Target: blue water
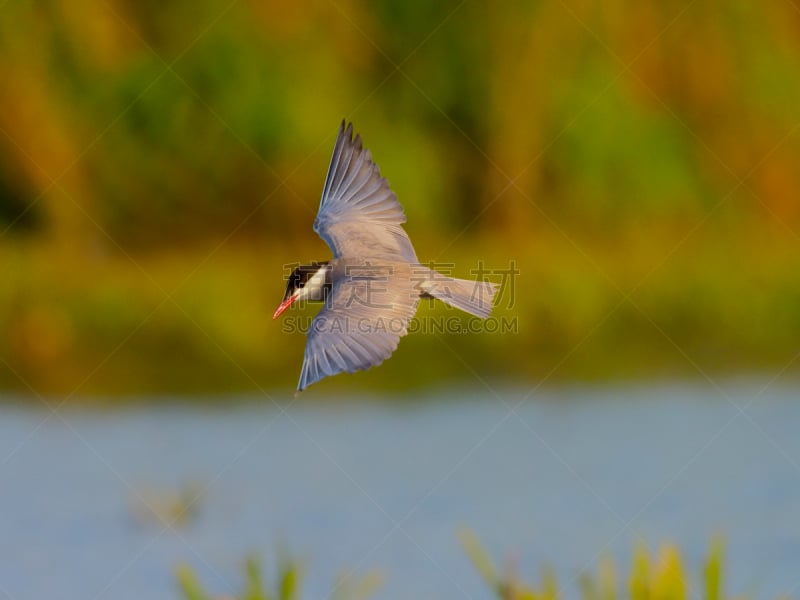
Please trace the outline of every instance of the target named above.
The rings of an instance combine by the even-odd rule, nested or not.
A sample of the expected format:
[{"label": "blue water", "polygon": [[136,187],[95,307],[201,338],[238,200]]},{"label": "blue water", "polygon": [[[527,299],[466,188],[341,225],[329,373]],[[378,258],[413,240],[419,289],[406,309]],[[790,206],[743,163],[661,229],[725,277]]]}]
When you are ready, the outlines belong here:
[{"label": "blue water", "polygon": [[[728,382],[723,392],[709,385],[666,385],[594,389],[576,387],[541,391],[512,411],[524,393],[506,389],[496,397],[477,390],[415,398],[412,404],[327,400],[315,404],[303,397],[282,413],[268,398],[219,402],[212,409],[183,406],[165,400],[134,408],[100,411],[62,409],[54,417],[35,400],[0,407],[0,598],[14,600],[51,598],[178,599],[173,570],[178,563],[190,563],[213,593],[231,594],[239,588],[244,557],[254,551],[272,566],[277,548],[287,546],[305,564],[304,598],[327,598],[337,577],[354,570],[359,576],[378,571],[387,577],[376,598],[491,598],[490,594],[462,550],[456,533],[463,527],[472,528],[498,562],[511,561],[524,579],[537,579],[541,565],[553,566],[565,587],[564,597],[576,597],[575,577],[583,568],[595,572],[599,556],[614,555],[626,566],[635,541],[676,541],[693,573],[698,573],[712,535],[726,536],[729,591],[768,598],[800,589],[800,387],[771,385],[763,395],[755,382]],[[144,508],[183,488],[204,490],[193,517],[180,527],[165,530]]]}]

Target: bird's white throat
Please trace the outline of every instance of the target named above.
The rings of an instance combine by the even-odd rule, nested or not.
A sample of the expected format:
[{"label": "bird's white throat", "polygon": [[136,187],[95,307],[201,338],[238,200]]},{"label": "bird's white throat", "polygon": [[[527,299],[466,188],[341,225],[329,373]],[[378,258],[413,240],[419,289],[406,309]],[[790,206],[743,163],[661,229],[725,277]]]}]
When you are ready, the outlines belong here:
[{"label": "bird's white throat", "polygon": [[319,270],[307,280],[305,284],[299,291],[297,298],[300,301],[324,301],[325,297],[325,286],[327,282],[327,276],[330,266],[326,264],[321,266]]}]

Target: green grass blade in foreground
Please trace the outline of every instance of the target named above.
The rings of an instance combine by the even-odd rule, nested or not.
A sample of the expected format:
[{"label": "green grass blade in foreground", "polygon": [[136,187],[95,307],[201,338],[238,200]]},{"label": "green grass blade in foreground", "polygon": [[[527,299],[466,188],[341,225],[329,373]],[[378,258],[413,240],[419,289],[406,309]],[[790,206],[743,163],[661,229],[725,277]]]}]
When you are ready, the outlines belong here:
[{"label": "green grass blade in foreground", "polygon": [[193,570],[187,565],[180,565],[176,570],[176,575],[178,582],[179,589],[184,600],[212,600],[204,591]]}]

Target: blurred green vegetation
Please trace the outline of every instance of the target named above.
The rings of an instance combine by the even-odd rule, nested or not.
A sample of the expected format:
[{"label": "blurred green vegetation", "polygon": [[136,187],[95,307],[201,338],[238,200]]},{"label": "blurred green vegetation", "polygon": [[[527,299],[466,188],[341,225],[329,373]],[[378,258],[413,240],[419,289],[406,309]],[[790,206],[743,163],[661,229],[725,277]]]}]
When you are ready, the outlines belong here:
[{"label": "blurred green vegetation", "polygon": [[[251,557],[246,560],[245,571],[245,586],[240,595],[241,600],[297,600],[299,596],[299,582],[301,575],[301,567],[292,560],[281,560],[278,568],[277,581],[274,587],[274,592],[267,589],[259,562],[255,558]],[[182,596],[185,600],[209,600],[215,597],[204,592],[202,586],[191,568],[186,565],[180,565],[176,572]]]},{"label": "blurred green vegetation", "polygon": [[[644,545],[637,545],[633,552],[630,571],[626,581],[621,581],[614,561],[607,557],[600,561],[597,576],[585,572],[580,579],[582,600],[613,600],[626,597],[632,600],[684,600],[691,598],[710,600],[721,600],[746,596],[729,596],[725,590],[723,573],[724,567],[724,547],[720,540],[715,540],[712,544],[698,584],[684,566],[680,550],[673,544],[664,544],[656,554],[651,554]],[[513,568],[509,568],[505,573],[500,573],[475,535],[468,530],[461,533],[462,543],[474,564],[499,600],[556,600],[564,596],[564,591],[553,572],[547,569],[543,571],[541,585],[535,586],[522,582]]]},{"label": "blurred green vegetation", "polygon": [[[622,579],[613,560],[607,557],[600,561],[597,576],[585,572],[580,578],[581,598],[585,600],[613,600],[625,598],[632,600],[686,600],[690,598],[708,600],[724,600],[749,596],[731,596],[726,592],[724,574],[725,556],[723,543],[718,539],[713,541],[699,578],[695,578],[685,566],[680,550],[673,544],[662,545],[658,552],[653,554],[643,545],[636,546],[633,552],[630,571],[626,579]],[[498,600],[556,600],[563,597],[565,592],[553,571],[545,568],[540,585],[536,586],[523,582],[513,567],[499,571],[478,539],[470,530],[463,530],[460,535],[463,546],[475,566]],[[296,600],[300,598],[303,566],[286,554],[279,558],[273,584],[265,581],[259,561],[251,556],[245,562],[245,583],[241,592],[234,597],[244,600]],[[338,582],[331,597],[351,600],[371,598],[381,585],[383,579],[375,573],[351,584],[345,579]],[[187,565],[180,565],[176,572],[182,597],[186,600],[207,600],[218,597],[206,592],[194,571]]]},{"label": "blurred green vegetation", "polygon": [[[800,17],[791,2],[535,1],[518,3],[334,0],[301,3],[199,0],[170,2],[9,0],[0,9],[0,270],[0,388],[79,396],[149,392],[250,392],[262,389],[292,389],[302,361],[303,335],[286,333],[269,318],[283,291],[283,264],[326,258],[329,251],[311,230],[333,140],[341,117],[351,118],[405,206],[410,234],[421,259],[454,262],[463,277],[482,260],[490,270],[517,264],[516,295],[501,298],[497,315],[518,322],[517,334],[410,335],[386,365],[359,376],[358,389],[412,387],[473,376],[528,381],[690,375],[705,371],[779,371],[796,355],[800,318],[800,135]],[[349,375],[319,385],[352,390]],[[421,315],[452,315],[443,308],[421,308]]]},{"label": "blurred green vegetation", "polygon": [[[302,564],[287,554],[283,552],[278,558],[274,582],[265,578],[259,560],[252,555],[245,560],[245,581],[242,591],[234,597],[240,600],[298,600],[302,597],[301,586],[304,569]],[[379,573],[372,573],[353,581],[348,578],[343,578],[337,582],[331,596],[331,600],[366,600],[372,597],[377,589],[381,587],[383,579]],[[181,596],[185,600],[210,600],[214,598],[228,598],[228,596],[218,596],[206,592],[197,576],[190,566],[184,564],[175,569]]]}]

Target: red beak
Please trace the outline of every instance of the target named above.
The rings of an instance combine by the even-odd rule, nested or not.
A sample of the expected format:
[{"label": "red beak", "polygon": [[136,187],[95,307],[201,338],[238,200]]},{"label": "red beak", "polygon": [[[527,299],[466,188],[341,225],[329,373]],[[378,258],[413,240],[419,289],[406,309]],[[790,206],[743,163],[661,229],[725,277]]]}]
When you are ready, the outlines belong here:
[{"label": "red beak", "polygon": [[296,299],[296,296],[291,296],[281,303],[276,310],[273,315],[273,320],[280,316],[283,312],[289,308]]}]

